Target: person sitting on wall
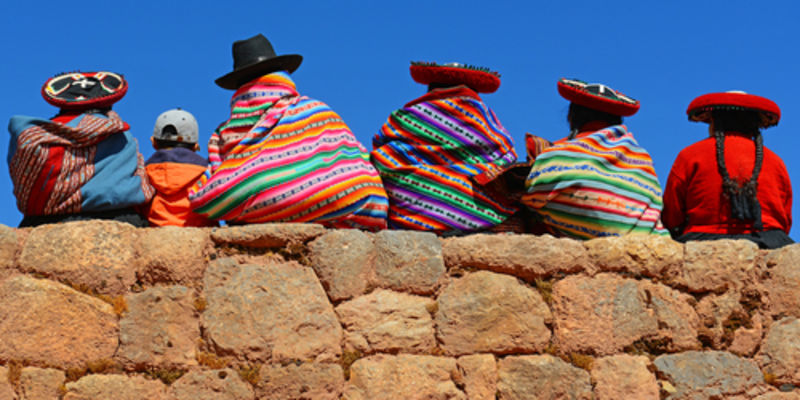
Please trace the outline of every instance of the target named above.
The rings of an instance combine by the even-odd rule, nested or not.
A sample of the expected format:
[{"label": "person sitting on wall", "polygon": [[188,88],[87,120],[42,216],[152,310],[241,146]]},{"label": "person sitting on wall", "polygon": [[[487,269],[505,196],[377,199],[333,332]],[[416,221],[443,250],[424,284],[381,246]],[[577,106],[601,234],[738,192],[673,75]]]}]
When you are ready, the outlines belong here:
[{"label": "person sitting on wall", "polygon": [[385,228],[388,203],[379,175],[369,161],[367,152],[340,117],[324,103],[299,94],[289,74],[295,71],[303,61],[300,55],[276,55],[270,42],[261,34],[233,43],[234,70],[216,80],[218,86],[235,91],[231,100],[231,117],[217,128],[208,143],[210,167],[189,194],[193,211],[210,219],[225,220],[233,224],[271,222],[316,222],[334,228],[356,227],[374,230]]},{"label": "person sitting on wall", "polygon": [[484,104],[478,93],[494,93],[500,86],[500,75],[487,69],[455,63],[441,65],[427,62],[412,62],[410,69],[412,78],[417,82],[428,86],[428,92],[392,113],[373,140],[372,162],[381,174],[389,199],[389,227],[396,229],[427,230],[442,234],[456,234],[485,230],[501,224],[517,211],[516,207],[501,194],[492,189],[490,184],[515,163],[516,155],[512,140],[491,109]]},{"label": "person sitting on wall", "polygon": [[216,221],[210,221],[196,214],[191,210],[188,194],[189,190],[198,180],[208,167],[208,161],[196,153],[199,149],[198,141],[199,131],[197,121],[191,113],[179,108],[166,111],[157,117],[151,141],[155,152],[145,163],[148,177],[156,192],[147,209],[147,218],[152,226],[189,226],[194,227],[217,226]]},{"label": "person sitting on wall", "polygon": [[18,208],[24,216],[20,227],[75,220],[94,219],[111,219],[130,223],[136,226],[148,226],[147,221],[138,214],[136,207],[147,203],[154,194],[146,176],[143,157],[139,152],[136,140],[128,131],[130,127],[110,108],[124,96],[128,88],[127,82],[122,75],[103,71],[99,72],[73,72],[58,75],[46,81],[42,89],[42,95],[47,102],[61,109],[51,120],[25,116],[13,116],[9,123],[10,140],[8,162]]},{"label": "person sitting on wall", "polygon": [[551,234],[581,239],[641,233],[667,235],[659,220],[662,204],[662,193],[650,156],[622,123],[622,117],[634,115],[640,107],[640,102],[601,84],[592,84],[572,79],[561,79],[557,85],[559,93],[570,102],[567,118],[571,131],[569,136],[554,143],[537,154],[526,183],[527,191],[522,200],[537,216]]},{"label": "person sitting on wall", "polygon": [[792,188],[786,168],[780,157],[764,146],[760,129],[777,125],[780,118],[780,108],[770,99],[741,92],[703,94],[691,102],[687,110],[689,121],[709,123],[709,137],[682,150],[676,158],[667,181],[664,198],[663,222],[676,240],[683,242],[691,240],[710,240],[726,238],[751,240],[763,248],[772,250],[794,242],[788,235],[792,222]]}]

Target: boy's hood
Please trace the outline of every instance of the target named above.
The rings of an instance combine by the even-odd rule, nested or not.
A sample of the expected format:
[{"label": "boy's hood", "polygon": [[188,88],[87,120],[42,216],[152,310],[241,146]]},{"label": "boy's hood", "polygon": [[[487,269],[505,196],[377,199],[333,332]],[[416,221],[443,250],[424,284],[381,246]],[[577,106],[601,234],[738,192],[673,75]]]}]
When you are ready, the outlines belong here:
[{"label": "boy's hood", "polygon": [[151,164],[146,166],[147,173],[151,184],[155,187],[158,192],[168,195],[174,194],[186,190],[198,180],[206,168],[196,165],[167,162],[163,163]]}]

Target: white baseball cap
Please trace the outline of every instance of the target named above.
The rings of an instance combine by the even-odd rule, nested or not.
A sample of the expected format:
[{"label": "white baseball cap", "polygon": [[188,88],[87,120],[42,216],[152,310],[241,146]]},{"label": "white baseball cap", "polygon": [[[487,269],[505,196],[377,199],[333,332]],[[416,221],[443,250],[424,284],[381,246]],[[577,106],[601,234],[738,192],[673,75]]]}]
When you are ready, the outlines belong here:
[{"label": "white baseball cap", "polygon": [[162,140],[195,144],[198,142],[198,134],[199,128],[196,120],[191,113],[178,108],[167,111],[159,115],[154,128],[153,135],[154,139]]}]

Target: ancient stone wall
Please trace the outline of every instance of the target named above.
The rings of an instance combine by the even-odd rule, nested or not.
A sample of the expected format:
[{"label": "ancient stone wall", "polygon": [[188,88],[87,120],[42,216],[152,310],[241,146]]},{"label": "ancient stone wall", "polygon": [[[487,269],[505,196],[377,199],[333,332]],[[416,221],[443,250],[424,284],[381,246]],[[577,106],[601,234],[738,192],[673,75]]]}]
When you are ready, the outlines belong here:
[{"label": "ancient stone wall", "polygon": [[638,236],[580,242],[543,236],[484,234],[442,239],[428,233],[388,231],[373,234],[355,230],[327,230],[318,225],[282,224],[202,229],[177,228],[137,229],[121,223],[92,221],[18,229],[0,227],[0,399],[666,399],[800,399],[800,305],[800,244],[766,252],[745,241],[696,242],[683,245],[664,238]]}]

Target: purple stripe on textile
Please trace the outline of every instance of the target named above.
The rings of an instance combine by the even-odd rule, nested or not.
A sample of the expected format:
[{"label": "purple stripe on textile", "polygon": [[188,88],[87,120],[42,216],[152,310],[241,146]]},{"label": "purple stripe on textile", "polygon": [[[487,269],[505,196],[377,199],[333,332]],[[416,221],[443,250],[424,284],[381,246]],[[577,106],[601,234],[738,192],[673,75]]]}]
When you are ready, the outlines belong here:
[{"label": "purple stripe on textile", "polygon": [[[387,192],[387,193],[394,192],[402,193],[406,197],[421,199],[423,203],[427,203],[435,205],[441,209],[449,211],[453,214],[461,216],[465,219],[471,221],[477,225],[485,225],[482,221],[469,214],[465,214],[459,209],[428,196],[422,196],[416,192],[404,190],[404,189],[396,185],[384,182],[384,186]],[[447,216],[440,213],[436,213],[431,210],[421,209],[415,206],[411,203],[405,202],[403,206],[411,209],[412,208],[418,213],[425,215],[436,215],[438,220],[446,219],[450,225],[458,223]]]}]

